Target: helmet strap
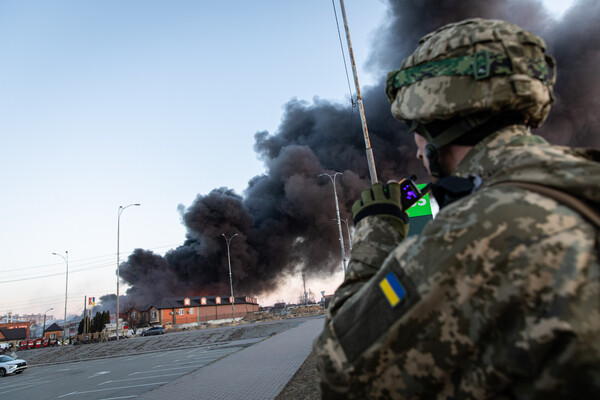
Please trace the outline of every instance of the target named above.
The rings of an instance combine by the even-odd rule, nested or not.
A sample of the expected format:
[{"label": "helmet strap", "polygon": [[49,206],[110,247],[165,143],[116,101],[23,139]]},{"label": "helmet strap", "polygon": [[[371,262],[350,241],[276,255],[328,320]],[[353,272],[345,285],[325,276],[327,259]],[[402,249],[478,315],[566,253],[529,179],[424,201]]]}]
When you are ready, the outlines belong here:
[{"label": "helmet strap", "polygon": [[419,123],[418,121],[407,121],[409,125],[409,130],[417,133],[424,137],[427,141],[425,149],[425,154],[428,159],[430,172],[433,177],[441,178],[447,175],[442,170],[439,160],[439,152],[443,147],[456,142],[462,144],[460,138],[469,133],[468,138],[474,139],[474,142],[466,145],[473,145],[478,142],[484,137],[506,126],[517,124],[525,124],[524,116],[518,112],[509,112],[497,115],[493,115],[488,112],[484,112],[455,118],[450,120],[436,121],[426,124]]},{"label": "helmet strap", "polygon": [[430,124],[425,125],[415,121],[411,121],[410,131],[415,131],[426,139],[428,142],[425,147],[425,156],[427,157],[429,165],[429,171],[432,177],[441,178],[447,175],[442,169],[439,159],[439,149],[451,143],[457,139],[475,128],[484,124],[493,118],[491,114],[487,113],[483,114],[475,114],[460,118],[459,120],[442,130],[441,133],[434,137],[427,127],[432,128]]},{"label": "helmet strap", "polygon": [[439,150],[438,146],[434,143],[428,142],[425,147],[425,155],[428,159],[429,171],[432,177],[440,178],[442,174],[441,167],[439,160]]}]

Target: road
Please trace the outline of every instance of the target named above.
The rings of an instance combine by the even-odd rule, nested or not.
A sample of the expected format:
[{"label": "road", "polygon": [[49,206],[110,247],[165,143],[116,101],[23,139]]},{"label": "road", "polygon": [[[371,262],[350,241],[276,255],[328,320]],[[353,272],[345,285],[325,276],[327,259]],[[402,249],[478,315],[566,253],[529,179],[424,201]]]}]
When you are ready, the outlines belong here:
[{"label": "road", "polygon": [[[244,346],[222,346],[200,347],[143,354],[35,367],[27,370],[23,374],[9,376],[0,380],[0,398],[4,400],[85,399],[95,400],[124,399],[134,398],[146,392],[196,370],[212,362],[237,351],[241,350]],[[246,341],[245,345],[252,344]]]},{"label": "road", "polygon": [[[276,395],[292,376],[308,355],[313,338],[301,332],[302,337],[291,336],[282,343],[277,343],[281,333],[294,330],[306,321],[313,320],[314,316],[294,318],[168,333],[160,336],[138,337],[109,342],[18,351],[17,358],[25,359],[30,367],[21,375],[13,375],[0,379],[0,400],[91,399],[116,400],[135,398],[160,387],[167,384],[167,394],[179,387],[179,377],[187,381],[186,390],[195,398],[198,388],[215,390],[214,386],[229,385],[229,381],[220,384],[213,378],[196,377],[197,373],[208,369],[202,367],[220,359],[214,366],[237,356],[247,354],[224,368],[215,367],[218,375],[223,375],[220,371],[237,371],[237,378],[246,377],[243,398],[251,390],[261,393],[271,390]],[[263,380],[257,380],[256,374],[262,364],[264,368],[271,369],[276,365],[277,371],[264,372]],[[254,349],[256,345],[263,345],[259,353],[239,351],[244,348]],[[175,398],[170,394],[165,395],[163,389],[159,398]],[[286,358],[273,361],[273,356]],[[297,354],[291,354],[293,349],[301,351]],[[307,342],[304,347],[297,345],[301,342]],[[323,327],[320,320],[318,330]]]}]

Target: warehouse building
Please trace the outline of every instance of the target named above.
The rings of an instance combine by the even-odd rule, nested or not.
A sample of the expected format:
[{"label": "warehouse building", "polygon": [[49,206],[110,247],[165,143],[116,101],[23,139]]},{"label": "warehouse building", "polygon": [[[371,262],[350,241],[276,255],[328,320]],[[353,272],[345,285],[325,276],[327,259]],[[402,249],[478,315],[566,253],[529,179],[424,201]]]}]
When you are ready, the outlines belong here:
[{"label": "warehouse building", "polygon": [[232,298],[228,296],[198,296],[196,297],[184,297],[164,298],[159,306],[144,306],[144,311],[133,308],[128,312],[132,313],[136,313],[136,316],[151,310],[156,310],[158,318],[147,318],[148,322],[152,325],[173,326],[187,326],[197,325],[205,323],[217,323],[230,322],[233,318],[237,321],[243,318],[249,313],[259,311],[258,299],[250,297],[236,297],[232,305]]}]

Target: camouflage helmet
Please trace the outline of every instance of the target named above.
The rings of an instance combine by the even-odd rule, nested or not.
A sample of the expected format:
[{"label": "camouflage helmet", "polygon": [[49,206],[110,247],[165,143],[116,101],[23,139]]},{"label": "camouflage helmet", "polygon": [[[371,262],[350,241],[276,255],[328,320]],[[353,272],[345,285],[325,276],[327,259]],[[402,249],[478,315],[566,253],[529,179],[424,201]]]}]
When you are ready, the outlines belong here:
[{"label": "camouflage helmet", "polygon": [[507,112],[517,112],[523,116],[526,124],[534,128],[539,126],[546,118],[554,99],[552,88],[556,76],[554,59],[545,53],[545,43],[541,38],[511,23],[499,20],[471,19],[447,25],[423,37],[414,53],[404,60],[401,69],[388,73],[386,93],[391,105],[392,114],[398,119],[426,124],[436,121],[479,114],[497,115]]}]

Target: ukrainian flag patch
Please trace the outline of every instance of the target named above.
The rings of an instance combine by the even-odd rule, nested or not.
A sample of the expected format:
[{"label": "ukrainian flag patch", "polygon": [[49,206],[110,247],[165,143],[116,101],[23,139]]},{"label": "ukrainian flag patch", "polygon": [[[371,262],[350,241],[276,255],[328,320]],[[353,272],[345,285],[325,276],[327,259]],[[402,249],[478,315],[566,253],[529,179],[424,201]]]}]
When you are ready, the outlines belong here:
[{"label": "ukrainian flag patch", "polygon": [[406,294],[405,290],[393,272],[389,272],[384,279],[380,281],[379,286],[392,307],[395,307],[404,298]]}]

